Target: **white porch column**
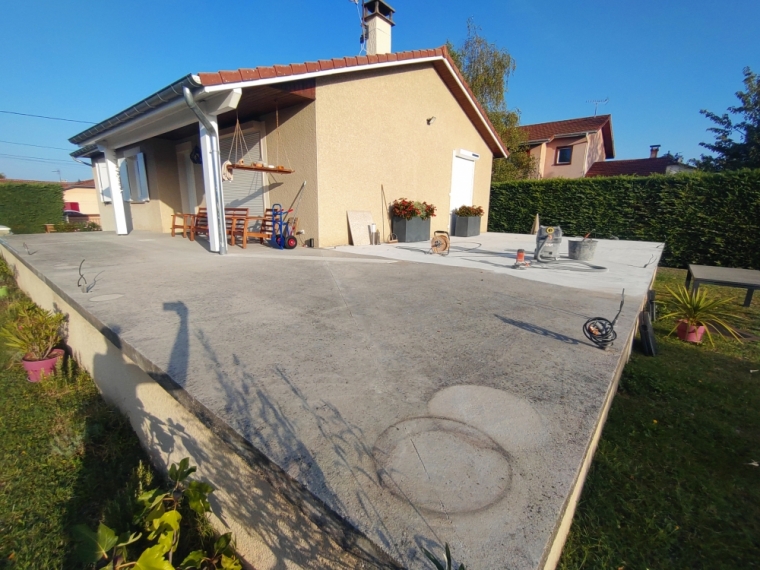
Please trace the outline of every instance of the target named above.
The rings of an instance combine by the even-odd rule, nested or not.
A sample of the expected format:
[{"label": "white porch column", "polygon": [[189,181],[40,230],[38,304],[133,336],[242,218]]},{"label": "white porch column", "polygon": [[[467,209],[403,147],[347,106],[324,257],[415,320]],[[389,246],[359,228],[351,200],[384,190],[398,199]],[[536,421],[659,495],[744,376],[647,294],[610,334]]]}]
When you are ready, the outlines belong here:
[{"label": "white porch column", "polygon": [[119,235],[126,235],[129,233],[127,223],[124,204],[122,188],[119,174],[119,170],[115,151],[103,145],[98,145],[98,147],[104,154],[110,188],[111,188],[112,202],[115,220],[116,232]]},{"label": "white porch column", "polygon": [[226,227],[221,227],[220,220],[220,209],[222,213],[224,207],[222,189],[222,183],[220,171],[218,141],[218,130],[217,117],[213,115],[207,117],[214,130],[214,133],[210,133],[203,124],[199,122],[205,195],[208,216],[210,248],[212,252],[220,252],[221,247],[226,251]]}]

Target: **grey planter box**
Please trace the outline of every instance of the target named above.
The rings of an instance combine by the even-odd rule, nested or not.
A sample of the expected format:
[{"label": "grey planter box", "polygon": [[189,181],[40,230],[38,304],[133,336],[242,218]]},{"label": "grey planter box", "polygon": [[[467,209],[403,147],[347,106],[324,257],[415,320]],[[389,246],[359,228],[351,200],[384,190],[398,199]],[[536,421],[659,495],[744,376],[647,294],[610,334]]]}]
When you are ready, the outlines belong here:
[{"label": "grey planter box", "polygon": [[396,234],[398,241],[406,243],[428,241],[430,240],[430,231],[431,223],[430,218],[423,220],[419,217],[415,217],[409,220],[403,218],[393,217],[393,233]]},{"label": "grey planter box", "polygon": [[460,237],[471,237],[480,235],[481,217],[477,216],[469,217],[464,217],[456,216],[455,225],[455,236]]}]

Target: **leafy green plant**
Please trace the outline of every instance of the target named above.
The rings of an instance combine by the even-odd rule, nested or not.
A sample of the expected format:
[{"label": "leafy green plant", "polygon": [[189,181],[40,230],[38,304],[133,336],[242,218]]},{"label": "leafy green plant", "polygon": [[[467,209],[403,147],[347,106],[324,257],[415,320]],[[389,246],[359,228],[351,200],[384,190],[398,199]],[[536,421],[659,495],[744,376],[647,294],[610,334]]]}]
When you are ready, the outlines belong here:
[{"label": "leafy green plant", "polygon": [[63,341],[63,329],[66,319],[66,315],[47,311],[27,300],[21,300],[12,308],[13,318],[0,331],[0,339],[10,354],[12,360],[40,361],[48,358],[52,350]]},{"label": "leafy green plant", "polygon": [[64,222],[66,221],[54,224],[54,228],[56,232],[67,233],[85,231],[83,232],[96,231],[101,231],[101,226],[94,222]]},{"label": "leafy green plant", "polygon": [[469,206],[463,205],[455,210],[454,213],[456,216],[463,217],[482,217],[485,213],[483,208],[479,206]]},{"label": "leafy green plant", "polygon": [[[452,559],[450,549],[447,542],[445,545],[445,560],[441,561],[434,555],[426,549],[422,549],[425,555],[434,565],[437,570],[452,570]],[[459,565],[458,570],[466,570],[464,563]]]},{"label": "leafy green plant", "polygon": [[735,318],[735,315],[721,308],[734,298],[708,298],[707,289],[700,289],[696,291],[691,291],[681,284],[674,290],[669,287],[667,288],[671,297],[666,300],[667,313],[659,318],[675,318],[677,322],[669,334],[673,333],[681,323],[686,323],[689,328],[704,326],[711,344],[714,345],[710,331],[711,326],[725,330],[737,340],[742,340],[733,327],[725,319],[730,318]]},{"label": "leafy green plant", "polygon": [[[74,526],[73,533],[79,542],[75,555],[83,563],[107,570],[176,570],[172,560],[180,540],[181,506],[185,501],[191,510],[201,516],[210,511],[208,496],[215,489],[207,483],[189,480],[189,476],[196,471],[196,467],[190,465],[188,457],[169,468],[169,478],[174,486],[168,491],[157,488],[141,492],[137,498],[139,508],[134,520],[138,532],[125,532],[120,534],[101,523],[95,532],[85,525]],[[202,550],[191,551],[177,568],[181,570],[242,570],[242,565],[235,555],[231,533],[226,533],[217,539],[210,554]],[[141,540],[146,547],[139,550],[134,560],[130,561],[130,546]]]}]

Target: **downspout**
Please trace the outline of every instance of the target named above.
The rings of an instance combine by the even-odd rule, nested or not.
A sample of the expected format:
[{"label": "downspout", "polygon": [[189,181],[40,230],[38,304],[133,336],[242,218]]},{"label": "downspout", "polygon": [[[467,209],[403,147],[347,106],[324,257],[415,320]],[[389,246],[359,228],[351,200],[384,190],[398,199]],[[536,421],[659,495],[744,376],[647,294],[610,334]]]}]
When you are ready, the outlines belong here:
[{"label": "downspout", "polygon": [[214,186],[214,193],[216,197],[217,205],[217,220],[219,237],[219,254],[223,255],[227,254],[226,220],[224,214],[224,207],[220,167],[218,134],[215,129],[206,116],[198,106],[191,91],[187,86],[183,86],[183,94],[187,104],[198,118],[212,138],[212,167]]}]

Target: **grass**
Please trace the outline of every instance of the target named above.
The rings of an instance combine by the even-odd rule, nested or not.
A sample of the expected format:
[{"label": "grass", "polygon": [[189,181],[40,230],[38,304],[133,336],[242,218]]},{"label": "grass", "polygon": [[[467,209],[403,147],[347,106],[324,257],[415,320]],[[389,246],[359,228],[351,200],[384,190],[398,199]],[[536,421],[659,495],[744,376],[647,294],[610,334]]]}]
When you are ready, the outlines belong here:
[{"label": "grass", "polygon": [[[163,480],[155,477],[137,437],[122,414],[103,400],[90,376],[70,360],[54,377],[30,384],[21,368],[0,367],[0,569],[31,570],[82,569],[82,564],[75,561],[70,530],[75,524],[86,524],[93,529],[101,521],[118,532],[129,529],[135,512],[134,496],[143,488],[164,484]],[[206,520],[191,516],[187,508],[183,513],[182,540],[177,558],[195,548],[208,546],[213,540],[213,534]],[[8,318],[8,299],[0,299],[0,327]],[[18,290],[12,288],[12,299],[22,296]],[[0,281],[2,276],[4,262],[0,259]],[[5,274],[5,283],[13,283]]]},{"label": "grass", "polygon": [[[674,322],[655,322],[659,353],[654,359],[635,353],[623,374],[559,564],[560,569],[731,569],[760,567],[760,468],[752,464],[760,460],[760,341],[739,343],[715,336],[715,347],[691,345],[668,335]],[[760,299],[754,299],[751,308],[743,308],[744,290],[709,286],[710,294],[736,299],[726,306],[742,318],[738,327],[760,337]],[[672,287],[685,281],[685,271],[660,268],[655,286],[659,299],[667,295],[666,285]]]}]

